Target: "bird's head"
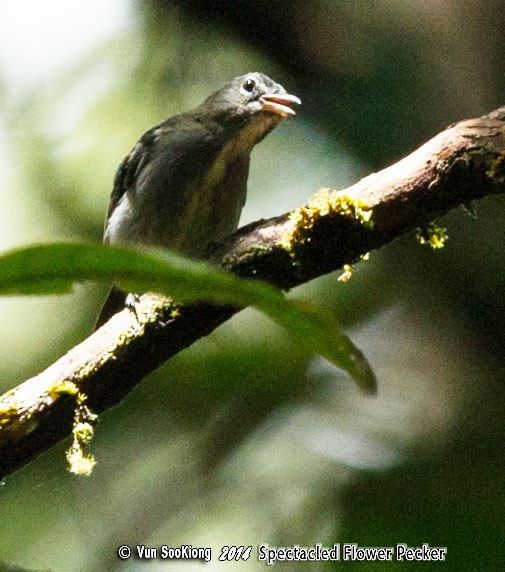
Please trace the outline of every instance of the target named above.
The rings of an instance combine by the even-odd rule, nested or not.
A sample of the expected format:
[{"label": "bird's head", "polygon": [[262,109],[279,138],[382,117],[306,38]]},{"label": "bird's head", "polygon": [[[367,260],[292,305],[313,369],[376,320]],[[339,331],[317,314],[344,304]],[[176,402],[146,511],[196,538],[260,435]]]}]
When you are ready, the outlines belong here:
[{"label": "bird's head", "polygon": [[239,120],[247,122],[251,119],[264,123],[272,128],[281,120],[296,113],[291,106],[302,103],[299,98],[286,92],[284,88],[264,74],[257,72],[253,72],[235,78],[218,91],[213,94],[202,105],[221,117],[227,117],[231,120]]}]

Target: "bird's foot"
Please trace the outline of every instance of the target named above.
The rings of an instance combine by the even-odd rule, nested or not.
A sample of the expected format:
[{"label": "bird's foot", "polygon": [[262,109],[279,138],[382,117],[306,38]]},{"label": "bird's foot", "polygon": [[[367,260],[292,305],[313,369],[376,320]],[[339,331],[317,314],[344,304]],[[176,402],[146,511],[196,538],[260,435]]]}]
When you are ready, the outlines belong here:
[{"label": "bird's foot", "polygon": [[137,307],[140,301],[140,295],[135,293],[130,293],[126,296],[125,303],[125,307],[135,314],[137,321],[141,321],[139,319],[139,315],[137,309]]}]

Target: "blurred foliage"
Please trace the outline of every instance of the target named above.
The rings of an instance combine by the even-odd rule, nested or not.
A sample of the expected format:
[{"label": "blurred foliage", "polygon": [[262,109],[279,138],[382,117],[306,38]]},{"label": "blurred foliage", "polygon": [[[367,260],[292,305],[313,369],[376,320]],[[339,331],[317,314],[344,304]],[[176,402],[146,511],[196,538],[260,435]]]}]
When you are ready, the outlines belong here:
[{"label": "blurred foliage", "polygon": [[[139,386],[120,406],[101,417],[93,447],[99,465],[90,480],[76,479],[65,472],[64,442],[3,483],[0,489],[0,559],[14,565],[43,570],[138,570],[147,563],[118,560],[115,550],[122,544],[213,546],[213,561],[206,569],[260,570],[255,554],[246,562],[218,564],[220,545],[283,545],[344,542],[375,546],[396,544],[448,546],[446,563],[416,564],[415,568],[488,571],[502,570],[505,491],[502,453],[504,424],[503,350],[505,269],[501,197],[479,202],[475,221],[460,210],[443,218],[450,239],[440,253],[421,248],[413,236],[404,237],[358,266],[352,280],[342,285],[333,274],[301,288],[296,294],[312,297],[336,315],[368,357],[379,379],[379,397],[366,399],[324,361],[301,355],[280,329],[249,309],[213,334],[177,356]],[[132,3],[130,26],[65,71],[15,98],[0,78],[2,111],[0,240],[4,249],[22,243],[73,238],[98,240],[115,167],[144,130],[168,115],[190,108],[231,77],[255,69],[268,73],[303,100],[297,119],[279,128],[254,151],[245,220],[275,215],[302,202],[320,186],[340,187],[401,157],[453,121],[483,114],[504,103],[505,12],[501,1],[359,2],[328,0],[277,2],[262,0],[152,0]],[[102,293],[88,286],[63,299],[2,302],[2,382],[6,389],[46,366],[89,333]],[[288,564],[290,570],[391,570],[411,568],[411,563]],[[179,562],[158,561],[158,569],[179,570]]]}]

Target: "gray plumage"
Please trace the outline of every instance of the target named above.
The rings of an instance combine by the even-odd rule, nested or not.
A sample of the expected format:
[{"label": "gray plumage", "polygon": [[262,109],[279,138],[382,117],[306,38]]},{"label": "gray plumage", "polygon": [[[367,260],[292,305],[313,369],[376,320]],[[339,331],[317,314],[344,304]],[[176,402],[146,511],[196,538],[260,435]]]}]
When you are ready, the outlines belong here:
[{"label": "gray plumage", "polygon": [[[294,113],[290,106],[301,101],[294,96],[287,94],[283,87],[261,73],[250,73],[233,80],[208,98],[193,111],[172,117],[147,131],[121,163],[116,174],[105,225],[104,242],[110,244],[134,243],[167,248],[195,258],[205,258],[210,244],[221,241],[237,229],[240,215],[246,196],[250,154],[254,146],[260,141],[284,118]],[[126,294],[113,288],[101,311],[95,329],[99,327],[124,306]]]}]

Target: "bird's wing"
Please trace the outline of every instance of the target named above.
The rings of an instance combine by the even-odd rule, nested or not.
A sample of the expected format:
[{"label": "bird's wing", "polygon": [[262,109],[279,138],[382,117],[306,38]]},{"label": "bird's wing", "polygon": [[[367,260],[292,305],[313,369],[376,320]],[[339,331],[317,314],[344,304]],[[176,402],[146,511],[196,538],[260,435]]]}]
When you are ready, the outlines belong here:
[{"label": "bird's wing", "polygon": [[125,156],[118,168],[115,176],[113,188],[110,199],[105,224],[106,225],[111,215],[126,191],[134,186],[140,172],[148,164],[152,150],[162,134],[162,130],[160,126],[156,126],[145,133],[133,148],[131,152]]},{"label": "bird's wing", "polygon": [[190,114],[183,114],[171,118],[147,131],[123,160],[117,170],[111,195],[105,223],[106,228],[110,217],[125,193],[130,190],[134,190],[141,181],[145,185],[146,166],[150,172],[149,179],[155,179],[160,176],[160,171],[165,174],[165,178],[170,178],[176,188],[181,181],[197,177],[214,156],[215,152],[215,147],[220,145],[219,137],[213,142],[211,132],[203,126],[201,122]]}]

